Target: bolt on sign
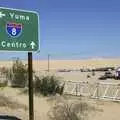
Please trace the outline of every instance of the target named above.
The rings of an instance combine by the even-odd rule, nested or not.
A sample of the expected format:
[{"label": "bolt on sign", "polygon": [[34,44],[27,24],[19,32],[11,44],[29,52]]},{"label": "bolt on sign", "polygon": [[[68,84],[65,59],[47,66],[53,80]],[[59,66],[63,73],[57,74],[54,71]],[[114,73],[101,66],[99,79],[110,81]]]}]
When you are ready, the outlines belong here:
[{"label": "bolt on sign", "polygon": [[37,51],[39,50],[39,17],[37,13],[33,11],[26,11],[14,9],[8,8],[0,8],[0,51],[24,51],[28,52]]}]

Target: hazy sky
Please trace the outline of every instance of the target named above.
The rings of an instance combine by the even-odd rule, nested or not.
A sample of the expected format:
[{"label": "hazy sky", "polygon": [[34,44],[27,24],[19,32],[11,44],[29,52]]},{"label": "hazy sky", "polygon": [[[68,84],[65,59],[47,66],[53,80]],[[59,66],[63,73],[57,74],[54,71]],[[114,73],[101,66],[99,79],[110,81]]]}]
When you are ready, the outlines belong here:
[{"label": "hazy sky", "polygon": [[[93,57],[100,56],[113,57],[111,56],[119,57],[120,55],[120,1],[118,0],[0,0],[0,6],[5,7],[16,8],[20,9],[33,10],[39,12],[40,18],[40,45],[41,47],[39,55],[40,57],[41,58],[50,53],[51,55],[63,58],[67,56],[72,59],[75,54],[78,57],[88,56]],[[22,56],[26,56],[26,54],[20,53],[21,54],[10,53],[12,54],[4,53],[5,54],[0,53],[3,59],[4,58],[17,57]]]}]

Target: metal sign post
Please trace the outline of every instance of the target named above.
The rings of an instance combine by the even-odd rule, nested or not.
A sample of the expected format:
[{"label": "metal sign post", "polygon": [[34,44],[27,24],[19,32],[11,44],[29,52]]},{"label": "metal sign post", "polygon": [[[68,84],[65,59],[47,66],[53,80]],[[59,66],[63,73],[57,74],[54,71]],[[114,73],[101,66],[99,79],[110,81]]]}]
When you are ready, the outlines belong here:
[{"label": "metal sign post", "polygon": [[28,69],[29,79],[28,77],[29,83],[29,120],[34,120],[34,107],[33,104],[34,106],[33,100],[34,102],[33,98],[34,100],[33,95],[33,76],[32,63],[32,52],[28,52]]}]

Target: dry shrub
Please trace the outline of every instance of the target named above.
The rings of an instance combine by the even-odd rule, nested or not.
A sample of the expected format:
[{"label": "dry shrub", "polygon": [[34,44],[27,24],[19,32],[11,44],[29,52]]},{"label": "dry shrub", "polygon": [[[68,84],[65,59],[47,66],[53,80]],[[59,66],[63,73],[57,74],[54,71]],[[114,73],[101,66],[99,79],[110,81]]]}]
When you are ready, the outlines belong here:
[{"label": "dry shrub", "polygon": [[84,119],[86,120],[88,115],[89,112],[90,114],[90,112],[95,110],[96,109],[92,106],[91,106],[84,102],[75,103],[63,102],[58,102],[48,113],[49,119],[52,120],[84,120]]},{"label": "dry shrub", "polygon": [[54,76],[43,76],[42,78],[35,76],[34,85],[35,93],[40,93],[45,96],[52,95],[58,94],[57,93],[61,95],[63,93],[64,85],[61,86],[59,83],[59,80]]},{"label": "dry shrub", "polygon": [[18,58],[13,64],[11,68],[8,68],[4,67],[0,69],[0,72],[4,75],[6,76],[8,82],[9,81],[10,82],[12,87],[23,87],[27,86],[28,78],[28,69],[27,65],[23,64],[24,63],[20,60]]}]

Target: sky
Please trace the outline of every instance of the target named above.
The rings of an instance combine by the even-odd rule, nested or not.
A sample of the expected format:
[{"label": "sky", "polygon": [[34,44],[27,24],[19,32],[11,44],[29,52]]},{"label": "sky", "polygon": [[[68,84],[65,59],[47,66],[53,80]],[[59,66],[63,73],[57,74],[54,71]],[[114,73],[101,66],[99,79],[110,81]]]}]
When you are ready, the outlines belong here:
[{"label": "sky", "polygon": [[[34,57],[34,58],[41,59],[46,59],[48,54],[50,54],[52,59],[65,59],[63,58],[72,59],[76,58],[78,59],[84,57],[120,57],[120,5],[120,1],[118,0],[0,0],[0,6],[2,7],[15,8],[20,9],[37,11],[39,13],[40,19],[40,53],[33,53]],[[14,58],[17,57],[23,57],[23,58],[27,56],[27,53],[10,53],[4,52],[4,54],[3,55],[1,51],[1,58],[8,59],[12,57]]]}]

